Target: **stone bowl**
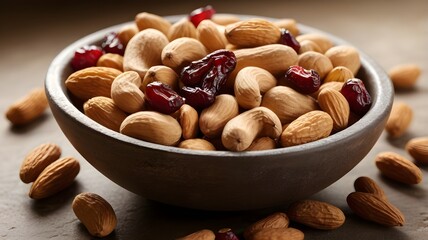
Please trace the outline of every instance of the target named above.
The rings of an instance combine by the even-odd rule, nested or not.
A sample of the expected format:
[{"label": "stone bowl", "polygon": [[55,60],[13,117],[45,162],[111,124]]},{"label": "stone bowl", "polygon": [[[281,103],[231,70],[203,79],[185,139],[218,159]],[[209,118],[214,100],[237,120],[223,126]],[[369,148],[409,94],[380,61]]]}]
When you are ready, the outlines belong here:
[{"label": "stone bowl", "polygon": [[[45,86],[51,110],[57,122],[65,135],[80,154],[99,171],[114,182],[128,190],[151,200],[186,208],[221,211],[251,210],[285,205],[299,199],[307,198],[332,184],[346,174],[360,162],[374,146],[383,130],[391,109],[393,98],[393,87],[384,71],[377,63],[360,51],[362,66],[356,76],[364,80],[373,100],[371,108],[365,116],[344,130],[321,140],[297,146],[269,150],[248,152],[208,151],[190,150],[156,144],[132,138],[106,128],[87,117],[73,104],[64,84],[66,79],[72,72],[70,62],[76,48],[89,44],[98,43],[106,33],[117,30],[124,24],[120,24],[96,32],[82,38],[65,48],[53,61],[48,69]],[[299,25],[301,32],[319,32],[327,35],[337,44],[349,44],[339,38],[304,25]],[[184,16],[168,16],[168,20],[175,21]],[[254,17],[240,15],[241,18]]]}]

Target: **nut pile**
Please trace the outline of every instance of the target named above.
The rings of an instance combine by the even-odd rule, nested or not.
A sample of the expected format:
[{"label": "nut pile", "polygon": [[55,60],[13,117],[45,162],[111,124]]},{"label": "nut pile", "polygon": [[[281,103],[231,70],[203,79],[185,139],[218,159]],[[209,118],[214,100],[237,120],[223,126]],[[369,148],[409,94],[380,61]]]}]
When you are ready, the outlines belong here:
[{"label": "nut pile", "polygon": [[190,149],[244,151],[268,149],[298,145],[324,138],[346,128],[365,114],[371,106],[371,98],[362,81],[355,77],[361,65],[359,53],[354,47],[341,45],[335,46],[328,37],[315,33],[301,34],[294,19],[285,19],[275,22],[257,18],[241,20],[234,17],[215,15],[215,10],[209,6],[194,11],[189,16],[174,23],[154,14],[144,12],[136,15],[134,23],[123,27],[118,32],[106,34],[100,46],[83,46],[75,52],[71,65],[74,71],[65,81],[66,88],[77,98],[84,102],[83,110],[86,115],[105,127],[129,136],[154,143]]}]

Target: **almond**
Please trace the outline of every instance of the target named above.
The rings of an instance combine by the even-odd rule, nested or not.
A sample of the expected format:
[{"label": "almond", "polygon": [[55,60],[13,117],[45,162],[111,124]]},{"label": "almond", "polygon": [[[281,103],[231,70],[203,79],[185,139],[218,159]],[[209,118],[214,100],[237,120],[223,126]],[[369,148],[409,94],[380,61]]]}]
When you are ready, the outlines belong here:
[{"label": "almond", "polygon": [[400,210],[390,203],[384,199],[377,195],[369,193],[361,192],[353,192],[347,196],[347,201],[348,205],[355,214],[364,219],[370,221],[378,223],[382,225],[389,226],[403,226],[405,222],[404,217]]},{"label": "almond", "polygon": [[345,129],[348,125],[349,118],[350,114],[350,108],[348,102],[344,96],[338,91],[331,89],[326,88],[321,91],[318,96],[318,103],[321,109],[326,112],[330,115],[333,121],[333,127],[334,131],[339,131]]},{"label": "almond", "polygon": [[300,46],[301,46],[299,50],[299,54],[303,54],[303,53],[311,51],[316,52],[322,53],[321,48],[314,42],[310,40],[304,40],[300,42]]},{"label": "almond", "polygon": [[313,97],[317,99],[320,92],[324,89],[329,88],[327,89],[332,89],[340,92],[342,87],[343,87],[343,83],[339,82],[338,82],[332,81],[334,82],[328,82],[321,84],[319,90],[312,94]]},{"label": "almond", "polygon": [[49,143],[44,144],[40,145],[30,151],[25,158],[21,166],[19,175],[21,180],[25,183],[29,183],[35,181],[42,171],[49,165],[55,161],[59,158],[61,154],[61,150],[59,146],[55,144]]},{"label": "almond", "polygon": [[239,114],[239,107],[237,102],[234,96],[226,94],[222,94],[217,96],[213,104],[201,112],[199,120],[199,126],[202,133],[209,138],[213,138],[221,135],[223,129],[229,120],[235,117]]},{"label": "almond", "polygon": [[196,38],[196,29],[194,25],[190,22],[188,18],[182,18],[182,19],[176,22],[170,27],[167,35],[170,42],[178,38],[184,37],[195,38]]},{"label": "almond", "polygon": [[393,105],[391,112],[386,124],[385,129],[389,135],[390,137],[395,138],[401,137],[407,130],[409,127],[413,119],[413,111],[411,107],[405,103],[403,102],[395,102]]},{"label": "almond", "polygon": [[277,144],[276,145],[276,141],[268,137],[262,137],[254,140],[252,144],[245,150],[248,151],[255,151],[264,150],[275,149]]},{"label": "almond", "polygon": [[262,98],[260,91],[259,85],[252,72],[252,68],[246,67],[239,71],[235,79],[234,89],[234,93],[237,101],[240,107],[244,109],[249,109],[260,106]]},{"label": "almond", "polygon": [[140,89],[141,83],[141,79],[138,73],[134,71],[128,71],[121,74],[115,78],[112,84],[111,89],[111,97],[115,105],[125,112],[130,113],[134,113],[143,110],[145,101],[145,97],[144,93]]},{"label": "almond", "polygon": [[199,118],[198,113],[194,108],[187,104],[184,104],[180,107],[179,112],[179,120],[182,130],[183,139],[191,139],[196,137],[198,133],[199,127]]},{"label": "almond", "polygon": [[345,220],[345,216],[343,212],[339,208],[328,203],[319,201],[311,200],[302,200],[294,203],[288,208],[287,214],[291,220],[316,229],[327,230],[337,229],[344,224]]},{"label": "almond", "polygon": [[80,171],[80,167],[79,162],[75,159],[71,157],[66,157],[58,160],[52,163],[43,170],[32,185],[29,192],[29,197],[35,199],[41,199],[49,197],[63,190],[72,184],[75,178]]},{"label": "almond", "polygon": [[119,29],[117,36],[120,41],[120,42],[126,46],[132,37],[136,35],[139,31],[138,27],[134,23],[132,24],[128,24]]},{"label": "almond", "polygon": [[297,229],[293,228],[276,228],[272,229],[263,229],[259,231],[258,231],[249,239],[254,240],[303,240],[304,238],[304,233],[301,231]]},{"label": "almond", "polygon": [[392,152],[383,152],[376,155],[375,162],[377,167],[383,175],[395,181],[407,184],[419,184],[422,180],[422,173],[420,169],[412,162],[400,155],[396,153]]},{"label": "almond", "polygon": [[351,46],[339,45],[340,46],[335,46],[329,49],[325,52],[325,56],[327,56],[330,60],[334,67],[343,66],[349,69],[355,75],[356,75],[361,65],[359,53],[357,49]]},{"label": "almond", "polygon": [[207,229],[203,229],[193,233],[177,239],[178,240],[215,240],[215,235],[212,231]]},{"label": "almond", "polygon": [[241,20],[238,16],[231,14],[214,14],[211,19],[216,24],[225,26],[230,24],[238,22]]},{"label": "almond", "polygon": [[118,132],[121,124],[128,115],[118,107],[111,98],[103,97],[94,97],[85,102],[83,108],[85,115],[100,124],[110,129]]},{"label": "almond", "polygon": [[333,68],[333,64],[332,63],[328,57],[321,53],[312,51],[309,51],[299,55],[298,60],[298,65],[306,69],[312,69],[316,71],[319,75],[321,79],[324,79],[327,75]]},{"label": "almond", "polygon": [[350,79],[354,78],[354,75],[351,70],[350,71],[347,67],[341,66],[336,66],[338,67],[334,67],[327,75],[324,80],[324,83],[335,81],[335,82],[339,82],[343,83]]},{"label": "almond", "polygon": [[418,138],[414,138],[409,141],[406,145],[406,147],[405,147],[407,151],[413,158],[415,160],[419,163],[424,164],[428,164],[428,137],[420,137]]},{"label": "almond", "polygon": [[97,237],[104,237],[110,234],[115,228],[117,224],[117,219],[114,211],[110,204],[106,200],[100,196],[96,194],[92,193],[81,193],[75,197],[72,204],[72,208],[74,212],[77,217],[83,224],[91,235]]},{"label": "almond", "polygon": [[160,144],[170,146],[176,145],[179,141],[182,135],[182,130],[180,125],[177,120],[170,116],[160,113],[152,111],[142,111],[130,115],[123,121],[120,127],[120,132],[125,135],[146,141]]},{"label": "almond", "polygon": [[99,96],[110,97],[111,95],[111,86],[113,81],[116,77],[122,73],[122,72],[116,69],[108,67],[90,67],[75,72],[70,75],[65,82],[67,88],[73,95],[82,100],[85,101],[91,98]]},{"label": "almond", "polygon": [[240,47],[256,47],[271,44],[278,43],[281,35],[280,29],[274,24],[269,21],[262,19],[248,19],[250,20],[245,20],[228,25],[225,30],[225,35],[229,43],[236,45]]},{"label": "almond", "polygon": [[315,110],[316,111],[311,111],[299,117],[288,125],[281,135],[281,143],[283,147],[293,146],[315,141],[329,136],[333,128],[333,121],[329,114],[323,111]]},{"label": "almond", "polygon": [[372,179],[368,177],[364,176],[357,178],[354,183],[354,185],[355,191],[360,192],[364,192],[373,194],[378,196],[384,199],[386,199],[386,196],[382,188]]},{"label": "almond", "polygon": [[204,139],[196,138],[192,139],[188,139],[181,142],[178,145],[179,148],[191,149],[195,150],[199,150],[214,151],[216,150],[213,144],[208,141]]},{"label": "almond", "polygon": [[414,64],[403,64],[392,67],[388,72],[389,76],[390,77],[395,89],[409,89],[415,86],[416,82],[418,81],[419,77],[421,74],[421,69],[418,65]]},{"label": "almond", "polygon": [[223,49],[226,47],[227,40],[222,32],[219,31],[215,23],[214,23],[210,20],[203,20],[198,26],[196,30],[197,34],[197,39],[207,48],[208,52],[212,52],[216,50]]},{"label": "almond", "polygon": [[96,66],[101,67],[108,67],[116,69],[120,71],[123,71],[123,56],[119,55],[120,54],[108,53],[104,53],[98,60]]},{"label": "almond", "polygon": [[146,90],[146,86],[151,83],[157,81],[165,84],[169,86],[174,90],[178,90],[178,80],[179,76],[178,75],[174,70],[169,67],[162,65],[156,65],[158,66],[153,66],[148,69],[140,87],[140,88],[144,93]]},{"label": "almond", "polygon": [[289,219],[286,214],[281,212],[277,212],[266,217],[252,224],[246,228],[243,235],[246,240],[252,240],[255,233],[261,230],[265,229],[286,228],[289,226]]},{"label": "almond", "polygon": [[41,116],[44,112],[48,106],[48,102],[43,88],[37,88],[28,93],[28,94],[14,103],[10,105],[5,114],[7,119],[14,125],[23,125],[28,124]]},{"label": "almond", "polygon": [[154,29],[158,30],[164,34],[165,35],[167,35],[170,27],[171,27],[171,23],[164,18],[160,16],[150,13],[144,12],[140,12],[142,13],[137,14],[135,18],[135,22],[140,32],[141,31],[147,29]]},{"label": "almond", "polygon": [[164,65],[176,70],[181,71],[181,68],[189,64],[193,61],[198,60],[206,56],[207,52],[203,44],[199,41],[195,39],[186,37],[182,37],[172,41],[163,48],[161,55],[162,62]]},{"label": "almond", "polygon": [[308,34],[303,34],[296,36],[296,40],[299,42],[301,42],[305,40],[309,40],[315,43],[320,49],[320,53],[324,53],[329,49],[334,46],[334,45],[331,39],[327,36],[322,34],[316,33],[306,33]]},{"label": "almond", "polygon": [[274,24],[280,28],[283,28],[287,30],[294,36],[298,36],[300,33],[300,31],[297,25],[297,21],[295,19],[289,18],[283,18],[285,19],[280,19],[278,20],[273,22]]},{"label": "almond", "polygon": [[318,109],[318,105],[314,99],[306,95],[300,93],[289,87],[283,86],[277,86],[272,88],[264,94],[261,105],[268,108],[274,112],[280,119],[282,124],[290,123],[302,115],[308,112]]}]

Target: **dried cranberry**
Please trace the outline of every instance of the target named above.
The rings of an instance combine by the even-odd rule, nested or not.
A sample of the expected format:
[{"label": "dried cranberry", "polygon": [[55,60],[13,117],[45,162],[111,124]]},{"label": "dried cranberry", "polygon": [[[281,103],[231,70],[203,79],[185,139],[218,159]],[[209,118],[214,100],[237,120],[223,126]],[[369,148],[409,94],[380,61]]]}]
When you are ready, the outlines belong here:
[{"label": "dried cranberry", "polygon": [[96,66],[98,60],[103,54],[103,52],[101,48],[97,46],[93,45],[89,46],[84,46],[80,48],[75,51],[74,56],[71,62],[71,65],[74,71],[80,70],[86,68]]},{"label": "dried cranberry", "polygon": [[371,103],[372,103],[370,94],[368,93],[362,80],[355,78],[346,81],[343,86],[341,90],[342,95],[346,98],[349,104],[350,108],[351,111],[356,114],[360,116],[362,116],[370,109]]},{"label": "dried cranberry", "polygon": [[150,106],[156,111],[166,114],[170,114],[176,111],[185,103],[185,99],[179,95],[172,89],[167,85],[160,82],[153,82],[148,84],[146,88],[145,97]]},{"label": "dried cranberry", "polygon": [[123,56],[124,52],[124,46],[119,39],[116,32],[109,32],[104,38],[101,44],[102,49],[107,53],[113,53],[118,54]]},{"label": "dried cranberry", "polygon": [[292,48],[298,53],[300,49],[300,44],[291,33],[287,30],[282,28],[281,31],[280,43],[284,45],[286,45]]},{"label": "dried cranberry", "polygon": [[192,62],[191,64],[184,68],[181,74],[180,79],[184,85],[192,87],[200,85],[203,79],[206,75],[208,71],[212,68],[213,64],[213,59],[206,60],[202,59],[201,60]]},{"label": "dried cranberry", "polygon": [[187,104],[198,110],[203,109],[209,106],[213,103],[215,99],[215,95],[211,91],[206,89],[202,89],[199,87],[194,87],[196,88],[190,87],[186,87],[186,86],[181,89],[181,94],[186,100],[186,104]]},{"label": "dried cranberry", "polygon": [[208,5],[209,6],[199,8],[192,11],[189,15],[189,19],[194,25],[196,27],[198,26],[200,22],[206,19],[211,19],[213,15],[214,15],[216,11],[215,10],[212,6]]},{"label": "dried cranberry", "polygon": [[321,84],[320,76],[319,75],[315,70],[311,69],[312,70],[307,70],[304,68],[300,66],[295,65],[289,67],[285,74],[285,78],[295,90],[301,93],[306,94],[310,94],[316,92],[319,88]]},{"label": "dried cranberry", "polygon": [[224,229],[220,229],[215,235],[215,240],[239,240],[239,239],[233,232],[230,228],[222,228]]}]

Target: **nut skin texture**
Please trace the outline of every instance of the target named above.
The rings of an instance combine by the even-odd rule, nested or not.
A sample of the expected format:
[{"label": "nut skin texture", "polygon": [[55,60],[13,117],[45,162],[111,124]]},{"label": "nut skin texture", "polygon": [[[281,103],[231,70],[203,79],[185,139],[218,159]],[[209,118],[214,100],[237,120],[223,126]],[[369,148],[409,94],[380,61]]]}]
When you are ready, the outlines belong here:
[{"label": "nut skin texture", "polygon": [[357,178],[354,183],[354,187],[356,192],[364,192],[373,194],[378,196],[383,199],[387,199],[385,194],[383,190],[374,180],[370,178],[365,176],[360,176],[362,177]]},{"label": "nut skin texture", "polygon": [[178,75],[174,70],[169,67],[162,65],[156,65],[158,66],[153,66],[148,69],[140,86],[140,88],[144,93],[146,90],[147,85],[153,82],[157,81],[165,84],[169,86],[174,90],[178,90],[178,80],[179,76]]},{"label": "nut skin texture", "polygon": [[198,26],[196,30],[197,39],[205,46],[209,53],[210,52],[214,52],[215,50],[224,49],[226,46],[227,40],[222,32],[220,32],[216,24],[210,20],[203,20]]},{"label": "nut skin texture", "polygon": [[264,150],[275,149],[277,145],[276,141],[268,137],[262,137],[254,140],[252,144],[245,150],[248,151],[255,151]]},{"label": "nut skin texture", "polygon": [[118,54],[111,53],[108,53],[104,54],[98,59],[97,64],[96,66],[101,67],[108,67],[116,69],[120,71],[123,71],[123,56],[122,56]]},{"label": "nut skin texture", "polygon": [[120,132],[125,135],[146,141],[165,145],[169,146],[173,146],[177,144],[180,139],[182,134],[182,130],[180,125],[177,120],[172,117],[171,116],[152,111],[142,111],[130,115],[123,121],[120,127]]},{"label": "nut skin texture", "polygon": [[115,78],[112,84],[111,89],[111,97],[115,104],[117,106],[125,112],[130,113],[134,113],[143,110],[145,101],[144,94],[139,88],[141,84],[141,79],[138,73],[134,71],[128,71],[121,74]]},{"label": "nut skin texture", "polygon": [[199,120],[199,126],[202,133],[209,138],[214,138],[220,136],[222,132],[224,127],[230,119],[231,119],[239,115],[239,107],[237,102],[234,96],[226,94],[222,94],[217,96],[214,102],[210,107],[206,108],[201,112]]},{"label": "nut skin texture", "polygon": [[302,224],[316,229],[327,230],[331,230],[336,229],[343,225],[345,221],[345,216],[343,212],[339,208],[328,203],[314,200],[303,200],[294,203],[288,208],[287,214],[291,221],[297,222]]},{"label": "nut skin texture", "polygon": [[179,112],[179,122],[181,126],[183,139],[192,139],[196,137],[198,133],[199,127],[199,119],[198,112],[192,107],[189,105],[185,104],[180,107]]},{"label": "nut skin texture", "polygon": [[336,81],[334,82],[339,82],[343,83],[350,79],[354,78],[354,75],[351,70],[346,67],[342,66],[336,66],[338,67],[334,67],[327,75],[324,79],[324,83],[331,82]]},{"label": "nut skin texture", "polygon": [[64,157],[52,163],[43,170],[32,185],[29,192],[29,197],[33,199],[41,199],[49,197],[63,190],[68,187],[73,183],[75,178],[80,170],[80,166],[79,162],[75,159],[71,157]]},{"label": "nut skin texture", "polygon": [[252,73],[251,68],[246,67],[239,71],[235,79],[234,92],[237,101],[240,107],[244,109],[251,109],[260,106],[262,98],[260,91],[260,88],[258,83],[255,79]]},{"label": "nut skin texture", "polygon": [[358,51],[356,48],[349,46],[339,45],[341,46],[335,46],[326,51],[325,54],[330,60],[332,63],[334,67],[343,66],[349,69],[355,75],[356,75],[361,65],[360,58]]},{"label": "nut skin texture", "polygon": [[306,69],[312,69],[316,71],[319,75],[321,79],[324,79],[327,75],[333,68],[333,64],[331,63],[330,59],[323,54],[317,52],[311,51],[309,51],[299,55],[298,61],[298,65]]},{"label": "nut skin texture", "polygon": [[179,143],[178,147],[181,148],[196,150],[203,150],[210,151],[214,151],[216,150],[213,144],[208,141],[204,139],[196,138],[192,139],[188,139],[183,141]]},{"label": "nut skin texture", "polygon": [[110,234],[115,228],[117,224],[117,219],[114,211],[110,204],[104,199],[100,196],[96,194],[92,193],[81,193],[75,197],[72,204],[72,208],[74,212],[77,217],[83,224],[91,235],[97,237],[104,237]]},{"label": "nut skin texture", "polygon": [[405,147],[407,151],[412,157],[415,161],[419,163],[424,165],[428,165],[428,137],[417,137],[419,138],[414,138],[409,141],[406,145]]},{"label": "nut skin texture", "polygon": [[355,214],[364,219],[370,221],[375,222],[382,225],[391,227],[396,226],[403,226],[405,222],[404,216],[399,209],[384,199],[374,194],[362,192],[353,192],[347,196],[347,201],[348,205]]},{"label": "nut skin texture", "polygon": [[124,53],[123,65],[124,71],[137,71],[143,80],[148,69],[153,66],[162,64],[161,54],[163,49],[169,42],[166,36],[161,32],[155,29],[147,29],[137,33],[134,37],[130,39]]},{"label": "nut skin texture", "polygon": [[222,133],[222,143],[228,150],[235,151],[243,151],[249,147],[256,138],[265,136],[277,139],[280,135],[282,130],[282,126],[280,121],[276,114],[267,108],[263,107],[257,107],[240,114],[229,121],[225,126]]},{"label": "nut skin texture", "polygon": [[376,155],[375,162],[377,167],[383,175],[392,180],[406,184],[417,184],[421,182],[423,177],[420,169],[414,163],[400,155],[396,153],[392,152],[383,152]]},{"label": "nut skin texture", "polygon": [[248,20],[240,21],[236,23],[226,26],[225,33],[224,33],[229,43],[233,44],[239,47],[256,47],[265,45],[278,43],[281,33],[279,27],[269,21],[262,19],[250,19]]},{"label": "nut skin texture", "polygon": [[320,53],[324,53],[329,49],[334,46],[334,45],[330,38],[324,35],[317,33],[307,33],[309,34],[304,34],[296,36],[296,40],[299,42],[301,42],[305,40],[309,40],[315,43],[320,49]]},{"label": "nut skin texture", "polygon": [[203,229],[180,238],[175,239],[178,240],[215,240],[215,235],[212,231],[207,229]]},{"label": "nut skin texture", "polygon": [[178,38],[184,37],[195,38],[196,38],[196,29],[194,25],[186,18],[182,18],[182,19],[173,24],[169,29],[167,36],[168,36],[169,41],[172,41]]},{"label": "nut skin texture", "polygon": [[401,64],[391,68],[388,72],[388,74],[393,84],[395,89],[400,90],[404,90],[413,88],[417,82],[422,71],[420,67],[418,65],[414,64]]},{"label": "nut skin texture", "polygon": [[391,112],[386,124],[385,129],[390,137],[393,138],[398,138],[402,136],[407,130],[409,128],[411,123],[413,119],[413,111],[411,107],[405,103],[403,102],[395,102],[393,105]]},{"label": "nut skin texture", "polygon": [[119,132],[120,125],[127,116],[127,114],[118,107],[111,98],[103,97],[94,97],[85,102],[83,108],[85,115],[100,124],[114,131]]},{"label": "nut skin texture", "polygon": [[166,66],[179,71],[184,67],[192,62],[200,59],[206,56],[207,52],[203,44],[194,38],[182,37],[172,41],[163,48],[161,55],[162,63]]},{"label": "nut skin texture", "polygon": [[46,143],[41,145],[40,145],[30,151],[25,158],[21,166],[19,175],[22,182],[27,183],[34,182],[43,170],[52,163],[57,160],[58,160],[61,154],[61,149],[58,145],[50,143]]},{"label": "nut skin texture", "polygon": [[42,116],[48,106],[48,102],[43,88],[38,88],[32,90],[25,96],[18,100],[14,103],[10,105],[5,114],[6,118],[14,125],[18,126],[28,124],[32,122],[38,118]]},{"label": "nut skin texture", "polygon": [[350,108],[348,103],[345,97],[338,91],[331,89],[326,88],[321,91],[318,96],[318,102],[321,109],[326,112],[332,117],[333,123],[333,131],[339,131],[345,129],[348,125],[350,113]]},{"label": "nut skin texture", "polygon": [[293,228],[275,228],[273,229],[263,229],[255,233],[250,239],[253,240],[303,240],[304,238],[304,233],[301,231],[297,229]]},{"label": "nut skin texture", "polygon": [[276,212],[252,224],[246,228],[243,235],[246,240],[252,240],[255,233],[261,230],[266,229],[284,228],[288,228],[290,222],[288,216],[284,213],[280,212]]},{"label": "nut skin texture", "polygon": [[307,113],[301,116],[289,124],[286,128],[281,135],[281,146],[286,147],[293,146],[315,141],[329,136],[333,128],[333,121],[329,114],[322,111],[316,110]]},{"label": "nut skin texture", "polygon": [[150,13],[144,12],[140,12],[142,13],[138,13],[135,17],[135,22],[139,30],[140,31],[151,28],[151,29],[155,29],[160,31],[161,32],[166,36],[171,26],[171,23],[164,18],[160,16]]},{"label": "nut skin texture", "polygon": [[122,73],[122,72],[116,69],[108,67],[90,67],[75,72],[70,75],[65,82],[67,89],[75,96],[81,100],[86,101],[91,98],[99,96],[111,97],[111,86],[114,79]]},{"label": "nut skin texture", "polygon": [[264,94],[262,101],[261,106],[266,107],[273,111],[280,119],[282,124],[290,123],[302,115],[311,111],[318,109],[318,105],[314,99],[307,95],[302,94],[289,87],[283,86],[277,86],[272,88]]}]

